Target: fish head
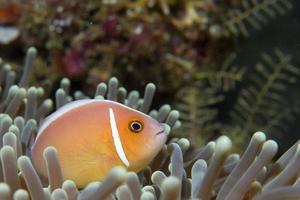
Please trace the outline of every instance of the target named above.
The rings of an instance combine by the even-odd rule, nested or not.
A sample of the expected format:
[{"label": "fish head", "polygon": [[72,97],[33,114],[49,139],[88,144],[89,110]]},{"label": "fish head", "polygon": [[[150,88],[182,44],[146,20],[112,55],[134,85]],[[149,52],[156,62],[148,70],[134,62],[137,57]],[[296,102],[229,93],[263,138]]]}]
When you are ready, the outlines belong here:
[{"label": "fish head", "polygon": [[113,108],[116,112],[116,120],[119,133],[124,152],[129,162],[128,169],[134,171],[138,171],[148,165],[151,161],[160,151],[167,140],[166,127],[155,119],[148,115],[136,110],[121,105],[119,108]]}]

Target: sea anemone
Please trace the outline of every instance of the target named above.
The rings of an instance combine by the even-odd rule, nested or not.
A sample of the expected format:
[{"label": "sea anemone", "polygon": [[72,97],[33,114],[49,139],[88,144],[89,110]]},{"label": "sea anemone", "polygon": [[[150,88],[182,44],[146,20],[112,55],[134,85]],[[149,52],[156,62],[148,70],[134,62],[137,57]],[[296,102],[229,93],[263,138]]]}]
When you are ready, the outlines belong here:
[{"label": "sea anemone", "polygon": [[[2,137],[0,155],[1,162],[0,179],[0,200],[21,200],[31,199],[35,200],[52,199],[86,200],[105,199],[140,199],[144,200],[155,199],[173,200],[178,199],[199,199],[206,200],[210,199],[225,200],[253,199],[257,200],[268,199],[300,199],[300,191],[299,170],[300,166],[300,147],[298,142],[293,146],[276,161],[272,161],[279,147],[275,141],[266,139],[266,135],[262,132],[254,133],[245,151],[242,155],[231,153],[232,141],[226,136],[220,136],[216,141],[212,141],[201,147],[193,147],[188,139],[182,138],[170,138],[153,161],[139,173],[129,172],[121,167],[116,167],[100,182],[91,183],[83,189],[78,189],[72,180],[64,180],[62,175],[58,158],[58,153],[55,148],[49,147],[44,150],[44,158],[48,171],[48,180],[42,180],[35,170],[30,159],[30,147],[36,136],[36,129],[44,117],[52,110],[53,104],[52,100],[45,97],[44,88],[29,86],[33,60],[36,53],[35,48],[30,48],[27,53],[24,70],[18,83],[16,83],[16,73],[7,65],[2,63],[0,74],[1,86],[4,90],[1,95],[0,133]],[[179,112],[171,109],[170,105],[164,105],[157,110],[150,110],[156,87],[151,83],[146,85],[143,98],[138,91],[127,92],[126,88],[120,87],[117,78],[111,78],[107,83],[99,83],[93,98],[107,99],[121,103],[148,114],[162,123],[166,123],[172,129],[180,126],[179,117]],[[75,91],[74,96],[70,94],[70,81],[64,77],[55,93],[55,105],[57,109],[73,100],[91,98],[80,91]]]}]

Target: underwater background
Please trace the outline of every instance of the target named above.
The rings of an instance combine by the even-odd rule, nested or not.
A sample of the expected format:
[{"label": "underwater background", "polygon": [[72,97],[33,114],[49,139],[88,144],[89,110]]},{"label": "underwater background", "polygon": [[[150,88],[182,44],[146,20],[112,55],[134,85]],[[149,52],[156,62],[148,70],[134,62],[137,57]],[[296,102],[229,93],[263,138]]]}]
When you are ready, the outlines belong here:
[{"label": "underwater background", "polygon": [[[242,155],[255,132],[262,131],[264,136],[258,134],[258,138],[266,137],[275,141],[278,145],[278,151],[274,158],[280,158],[293,145],[295,158],[298,151],[294,144],[299,141],[300,92],[300,2],[296,0],[186,0],[89,0],[85,1],[49,0],[29,0],[25,3],[17,0],[0,0],[0,45],[1,69],[3,73],[0,77],[2,93],[0,108],[2,114],[8,114],[12,121],[17,116],[23,116],[25,125],[32,117],[37,125],[32,131],[33,136],[43,118],[71,100],[94,97],[100,82],[110,84],[116,77],[125,99],[129,98],[129,91],[135,90],[139,92],[142,102],[144,89],[149,82],[156,84],[156,92],[148,114],[156,118],[166,112],[164,120],[172,129],[168,141],[168,156],[172,157],[174,149],[173,142],[179,142],[183,156],[188,148],[192,152],[181,162],[185,162],[184,170],[177,170],[189,176],[192,167],[196,162],[200,147],[211,148],[210,142],[226,136],[232,141],[231,151]],[[26,84],[17,86],[26,89],[26,95],[21,96],[20,105],[14,110],[8,109],[9,88],[21,78],[26,77]],[[38,100],[40,107],[26,117],[26,106],[28,106],[28,93],[30,86],[43,89]],[[194,197],[205,193],[202,198],[217,197],[221,187],[221,183],[213,189],[193,190]],[[168,175],[168,158],[158,167],[154,163],[151,173],[159,169]],[[260,187],[272,188],[267,183],[273,175],[269,174],[256,179],[262,180]],[[247,192],[249,199],[256,196],[259,187],[254,183],[255,192]],[[296,183],[299,175],[293,175],[289,183]],[[150,184],[150,178],[146,176],[144,186]],[[265,163],[281,163],[273,160],[271,158]],[[280,174],[274,167],[269,172]],[[229,154],[226,149],[222,163]],[[182,192],[181,197],[186,197],[191,194]],[[23,148],[23,153],[28,151],[26,144]],[[0,132],[4,135],[6,127]],[[211,158],[212,153],[203,160]],[[198,167],[207,165],[202,162]],[[230,170],[223,175],[230,174]],[[65,89],[63,94],[60,89]]]}]

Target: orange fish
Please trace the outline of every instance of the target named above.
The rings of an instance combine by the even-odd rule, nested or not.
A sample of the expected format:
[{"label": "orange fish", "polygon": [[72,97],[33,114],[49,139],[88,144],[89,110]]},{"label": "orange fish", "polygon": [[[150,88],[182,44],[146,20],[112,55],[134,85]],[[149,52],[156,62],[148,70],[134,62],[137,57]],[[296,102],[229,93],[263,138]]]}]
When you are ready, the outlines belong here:
[{"label": "orange fish", "polygon": [[64,106],[46,118],[44,122],[39,129],[36,140],[32,147],[32,159],[38,173],[44,177],[47,177],[47,171],[43,157],[43,150],[48,146],[53,146],[57,149],[60,163],[64,179],[74,180],[78,187],[82,188],[91,182],[101,180],[114,166],[122,166],[127,168],[128,170],[138,172],[148,164],[158,153],[166,141],[165,126],[149,116],[145,114],[119,103],[107,100],[94,100],[81,100],[75,101]]}]

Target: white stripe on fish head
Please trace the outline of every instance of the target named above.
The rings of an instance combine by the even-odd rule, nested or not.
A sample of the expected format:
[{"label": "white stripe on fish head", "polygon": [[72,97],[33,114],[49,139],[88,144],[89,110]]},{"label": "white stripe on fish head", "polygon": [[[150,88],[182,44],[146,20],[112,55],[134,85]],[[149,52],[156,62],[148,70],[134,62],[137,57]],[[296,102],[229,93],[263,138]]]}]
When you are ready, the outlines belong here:
[{"label": "white stripe on fish head", "polygon": [[119,134],[114,115],[113,109],[111,108],[109,108],[110,125],[111,129],[112,136],[114,141],[114,145],[118,155],[121,160],[127,167],[129,166],[129,162],[127,158],[123,149]]}]

